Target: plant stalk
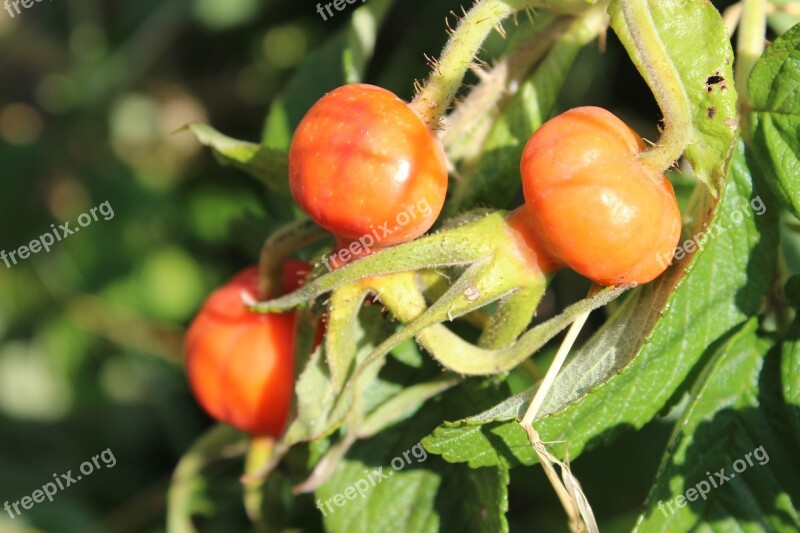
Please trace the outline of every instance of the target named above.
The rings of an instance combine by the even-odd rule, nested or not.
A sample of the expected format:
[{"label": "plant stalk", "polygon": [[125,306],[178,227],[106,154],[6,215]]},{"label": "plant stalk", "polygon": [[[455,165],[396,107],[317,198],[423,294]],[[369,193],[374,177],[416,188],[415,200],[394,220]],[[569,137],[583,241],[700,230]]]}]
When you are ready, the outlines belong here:
[{"label": "plant stalk", "polygon": [[738,30],[737,49],[737,59],[735,73],[735,83],[739,98],[740,109],[743,116],[752,108],[747,87],[750,74],[756,62],[763,53],[765,45],[766,23],[766,10],[767,4],[766,0],[743,0],[742,4],[743,8]]},{"label": "plant stalk", "polygon": [[689,143],[692,123],[689,99],[679,74],[669,56],[651,15],[648,0],[619,0],[622,15],[640,58],[646,72],[646,80],[654,94],[664,117],[664,128],[658,143],[637,155],[640,163],[645,166],[654,178],[659,176],[679,158]]},{"label": "plant stalk", "polygon": [[433,69],[424,86],[417,94],[411,103],[411,107],[432,130],[438,129],[441,118],[447,111],[461,86],[463,78],[490,32],[494,28],[504,19],[515,11],[514,7],[502,0],[480,0],[461,19],[445,47],[439,60],[433,65]]}]

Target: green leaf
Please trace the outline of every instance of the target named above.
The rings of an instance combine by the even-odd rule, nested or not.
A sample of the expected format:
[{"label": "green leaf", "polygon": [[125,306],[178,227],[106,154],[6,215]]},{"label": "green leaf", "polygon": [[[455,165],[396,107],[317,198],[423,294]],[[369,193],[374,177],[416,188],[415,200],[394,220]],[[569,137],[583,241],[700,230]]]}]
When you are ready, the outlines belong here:
[{"label": "green leaf", "polygon": [[181,459],[174,472],[168,493],[168,506],[167,521],[169,531],[179,533],[192,533],[196,531],[194,517],[199,516],[210,520],[218,516],[225,517],[224,509],[220,509],[219,500],[220,492],[224,492],[218,478],[213,482],[208,478],[220,476],[210,476],[211,467],[229,457],[232,449],[240,449],[242,453],[246,450],[247,436],[226,425],[220,424],[215,426],[202,436]]},{"label": "green leaf", "polygon": [[[536,424],[544,442],[565,442],[552,448],[557,455],[567,449],[571,458],[578,456],[589,443],[609,438],[619,429],[642,427],[662,409],[679,389],[710,346],[733,328],[758,312],[764,296],[769,289],[776,261],[777,237],[777,210],[770,206],[766,190],[752,184],[741,142],[731,166],[727,186],[716,209],[702,202],[693,212],[700,232],[694,233],[703,249],[677,263],[660,278],[637,291],[619,307],[600,331],[573,355],[562,370],[540,413],[548,416]],[[428,449],[450,461],[467,462],[474,467],[501,464],[534,463],[536,458],[524,431],[513,419],[521,418],[533,392],[529,391],[513,397],[481,415],[441,426],[423,442]],[[707,230],[703,215],[716,213],[716,217]],[[765,209],[752,210],[749,200]]]},{"label": "green leaf", "polygon": [[782,346],[782,391],[784,399],[787,405],[789,425],[793,432],[796,444],[800,449],[800,314],[798,314],[790,328]]},{"label": "green leaf", "polygon": [[[322,437],[330,433],[341,424],[349,409],[349,402],[341,402],[337,405],[340,389],[338,385],[338,376],[335,380],[326,361],[326,355],[321,344],[312,354],[295,385],[297,416],[292,422],[282,441],[289,445]],[[391,328],[391,324],[381,318],[379,309],[374,307],[365,309],[352,320],[348,327],[340,332],[339,339],[330,344],[346,350],[345,344],[354,346],[356,350],[354,365],[362,362],[375,348],[374,340],[385,337]],[[359,377],[355,393],[358,398],[373,381],[381,365],[375,365],[373,369]],[[359,294],[354,296],[360,304],[363,295]]]},{"label": "green leaf", "polygon": [[506,522],[508,471],[504,468],[493,467],[474,470],[458,465],[450,465],[431,455],[418,443],[419,437],[444,417],[468,405],[481,404],[496,398],[498,392],[491,386],[476,387],[473,383],[463,385],[445,394],[441,401],[427,404],[416,416],[367,440],[356,443],[340,463],[333,478],[316,491],[316,504],[323,513],[326,530],[331,532],[370,531],[412,531],[416,532],[467,531],[494,533],[509,530]]},{"label": "green leaf", "polygon": [[[705,183],[716,197],[723,185],[725,163],[731,152],[737,128],[737,100],[732,69],[733,53],[724,23],[717,9],[708,0],[648,0],[651,14],[663,44],[683,83],[683,87],[690,102],[692,121],[689,144],[684,154],[698,179]],[[618,2],[613,2],[610,9],[611,24],[645,80],[649,79],[634,41],[624,22]]]},{"label": "green leaf", "polygon": [[371,0],[354,10],[348,24],[336,33],[321,47],[310,54],[299,67],[280,96],[274,99],[267,117],[262,136],[264,144],[277,149],[288,150],[292,135],[297,125],[312,105],[327,92],[342,85],[361,81],[368,61],[373,55],[377,31],[394,0]]},{"label": "green leaf", "polygon": [[[349,457],[341,463],[335,479],[317,491],[317,503],[323,511],[326,530],[331,532],[368,531],[399,531],[436,532],[445,530],[495,533],[508,530],[504,515],[507,508],[508,471],[497,467],[475,469],[446,465],[424,469],[411,467],[396,472],[390,467],[391,461],[400,458],[396,465],[404,461],[402,453],[414,448],[385,448],[379,440],[372,446],[364,444]],[[372,481],[378,477],[378,469],[391,476],[372,486]],[[365,452],[367,447],[381,453],[378,457]]]},{"label": "green leaf", "polygon": [[413,415],[421,405],[431,398],[458,384],[460,378],[454,375],[445,373],[430,381],[416,384],[402,389],[398,393],[376,408],[367,416],[359,430],[358,438],[367,438]]},{"label": "green leaf", "polygon": [[333,292],[330,298],[325,340],[325,347],[326,359],[334,388],[337,393],[341,391],[347,379],[352,371],[357,349],[354,339],[358,338],[359,330],[358,315],[368,291],[359,285],[355,284],[341,287]]},{"label": "green leaf", "polygon": [[800,25],[797,25],[773,43],[755,65],[751,74],[748,85],[753,108],[749,122],[749,140],[752,145],[758,163],[781,201],[795,216],[800,217],[800,101],[797,97],[800,86]]},{"label": "green leaf", "polygon": [[519,163],[522,152],[529,137],[550,115],[561,87],[571,66],[582,47],[594,39],[605,26],[605,12],[599,9],[592,9],[574,20],[555,41],[551,49],[530,77],[521,84],[513,98],[505,104],[502,113],[496,120],[483,144],[480,159],[469,168],[461,169],[461,178],[447,207],[449,213],[453,214],[478,204],[504,208],[520,189],[519,172]]},{"label": "green leaf", "polygon": [[249,142],[234,139],[219,132],[209,125],[198,123],[192,123],[184,127],[195,135],[200,143],[211,148],[216,158],[221,164],[235,167],[256,178],[269,188],[277,191],[288,192],[288,158],[285,152]]},{"label": "green leaf", "polygon": [[636,529],[643,531],[688,531],[703,527],[721,531],[798,531],[800,519],[794,503],[800,495],[800,480],[796,476],[800,463],[800,449],[794,441],[784,439],[785,409],[780,392],[780,350],[774,350],[774,340],[757,334],[758,321],[754,318],[721,347],[692,393],[689,405],[676,425],[676,432]]}]

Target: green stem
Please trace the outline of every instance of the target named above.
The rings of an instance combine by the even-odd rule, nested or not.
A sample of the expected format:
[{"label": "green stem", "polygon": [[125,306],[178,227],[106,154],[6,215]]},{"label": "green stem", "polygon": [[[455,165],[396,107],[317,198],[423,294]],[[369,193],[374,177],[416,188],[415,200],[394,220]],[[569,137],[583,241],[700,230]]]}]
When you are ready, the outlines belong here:
[{"label": "green stem", "polygon": [[646,80],[654,94],[664,117],[665,127],[657,144],[639,154],[639,160],[653,176],[659,176],[679,158],[689,143],[692,123],[689,99],[679,74],[669,56],[651,15],[648,2],[644,0],[618,0],[623,18],[646,73]]},{"label": "green stem", "polygon": [[440,120],[454,99],[466,72],[492,28],[514,12],[514,8],[503,0],[481,0],[473,6],[460,22],[445,47],[440,58],[423,87],[412,101],[411,106],[431,129],[437,129]]},{"label": "green stem", "polygon": [[559,17],[549,14],[545,14],[537,20],[538,26],[532,26],[531,35],[512,43],[512,51],[499,59],[490,69],[479,71],[479,81],[445,119],[442,141],[449,158],[455,163],[463,159],[476,159],[494,124],[519,88],[552,47],[554,41],[563,34],[571,19],[567,17]]},{"label": "green stem", "polygon": [[[492,375],[512,369],[539,349],[563,329],[572,323],[582,314],[607,304],[627,290],[630,286],[619,286],[605,289],[596,295],[569,306],[560,314],[527,331],[513,345],[500,349],[491,349],[478,347],[463,339],[443,325],[430,319],[428,314],[424,313],[415,318],[403,310],[411,308],[405,302],[413,291],[387,290],[382,293],[381,300],[393,314],[406,323],[406,327],[386,340],[372,352],[368,358],[363,361],[350,380],[351,384],[357,376],[402,341],[412,336],[416,336],[418,343],[423,347],[446,369],[464,375]],[[417,305],[417,309],[424,309],[424,302]]]},{"label": "green stem", "polygon": [[277,295],[280,288],[280,278],[282,265],[293,252],[325,236],[325,232],[311,220],[305,219],[284,226],[271,235],[265,242],[260,253],[259,266],[259,299],[265,299]]},{"label": "green stem", "polygon": [[499,302],[497,309],[490,317],[487,324],[478,340],[478,345],[482,348],[498,349],[506,347],[514,343],[517,339],[528,327],[534,315],[545,288],[545,283],[531,287],[522,287],[517,291],[508,295]]},{"label": "green stem", "polygon": [[316,298],[341,286],[365,279],[388,274],[434,268],[469,265],[494,253],[492,236],[502,232],[506,224],[503,213],[495,212],[477,220],[449,230],[436,233],[386,249],[358,260],[313,280],[294,292],[272,300],[260,302],[249,302],[248,307],[258,313],[283,312]]},{"label": "green stem", "polygon": [[[275,445],[275,440],[272,436],[252,437],[246,456],[245,463],[245,477],[262,470],[266,464],[270,461]],[[263,518],[261,510],[263,496],[262,487],[264,481],[263,477],[245,480],[244,483],[244,505],[249,518],[254,522],[260,522]]]},{"label": "green stem", "polygon": [[736,88],[740,98],[739,102],[743,117],[746,111],[751,107],[747,85],[748,80],[753,67],[764,51],[766,28],[766,0],[743,0],[743,9],[739,25],[737,45],[737,59],[735,75]]}]

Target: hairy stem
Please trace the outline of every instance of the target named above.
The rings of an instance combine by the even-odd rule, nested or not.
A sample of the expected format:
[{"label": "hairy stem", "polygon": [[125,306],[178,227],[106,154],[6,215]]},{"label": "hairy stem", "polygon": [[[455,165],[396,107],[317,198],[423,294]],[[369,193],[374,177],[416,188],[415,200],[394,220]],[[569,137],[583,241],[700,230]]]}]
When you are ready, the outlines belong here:
[{"label": "hairy stem", "polygon": [[477,158],[481,148],[489,135],[495,122],[521,85],[550,50],[554,41],[562,35],[572,18],[545,14],[539,16],[538,25],[531,30],[531,35],[526,38],[518,40],[512,51],[497,60],[490,68],[484,69],[478,68],[474,70],[480,80],[458,104],[453,111],[444,118],[444,131],[442,141],[450,159],[454,162],[467,158]]},{"label": "hairy stem", "polygon": [[434,67],[424,86],[415,97],[411,104],[412,109],[422,118],[431,129],[437,129],[440,121],[454,99],[466,72],[472,63],[482,44],[492,29],[515,10],[509,3],[501,0],[480,0],[464,15],[445,47],[439,60]]},{"label": "hairy stem", "polygon": [[259,298],[264,299],[277,296],[279,288],[281,269],[284,262],[293,252],[325,236],[326,232],[312,221],[307,219],[303,219],[289,224],[280,229],[267,238],[261,250],[259,262]]},{"label": "hairy stem", "polygon": [[689,143],[692,123],[689,99],[681,79],[669,56],[651,15],[648,2],[644,0],[618,0],[626,27],[629,31],[646,73],[646,80],[654,94],[664,116],[665,127],[657,144],[639,154],[639,161],[655,176],[660,175],[678,159]]}]

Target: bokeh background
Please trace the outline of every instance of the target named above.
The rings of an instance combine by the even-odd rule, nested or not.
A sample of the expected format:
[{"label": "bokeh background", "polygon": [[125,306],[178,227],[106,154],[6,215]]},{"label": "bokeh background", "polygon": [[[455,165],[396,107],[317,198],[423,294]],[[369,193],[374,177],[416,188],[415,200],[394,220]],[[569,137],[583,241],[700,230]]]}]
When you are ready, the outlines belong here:
[{"label": "bokeh background", "polygon": [[[229,136],[255,141],[262,139],[269,104],[285,90],[299,64],[338,36],[355,6],[323,22],[313,2],[290,0],[142,0],[135,2],[87,0],[38,1],[14,18],[0,10],[0,250],[13,250],[61,223],[107,201],[115,214],[109,221],[102,218],[44,252],[9,267],[0,262],[0,503],[17,500],[104,450],[111,449],[117,464],[101,469],[14,520],[0,511],[0,531],[165,531],[165,491],[177,460],[211,423],[189,396],[181,362],[183,330],[206,295],[238,269],[255,262],[262,238],[293,214],[284,198],[271,197],[249,177],[217,163],[188,133],[175,131],[188,122],[208,122]],[[581,457],[575,467],[606,531],[628,530],[645,497],[672,425],[667,416],[637,433],[622,434],[612,448],[603,445]],[[461,5],[452,0],[394,2],[380,31],[365,80],[387,87],[410,100],[414,78],[423,79],[428,71],[423,54],[436,55],[446,39],[444,16]],[[580,54],[558,108],[579,104],[604,105],[626,118],[646,137],[655,138],[658,112],[643,82],[631,67],[612,35],[602,52],[596,43]],[[540,469],[513,472],[509,516],[513,530],[563,530],[564,516]],[[568,276],[559,278],[555,293],[567,300],[586,288]],[[332,87],[305,84],[308,105]],[[488,56],[501,52],[504,41],[495,34],[486,45]]]}]

